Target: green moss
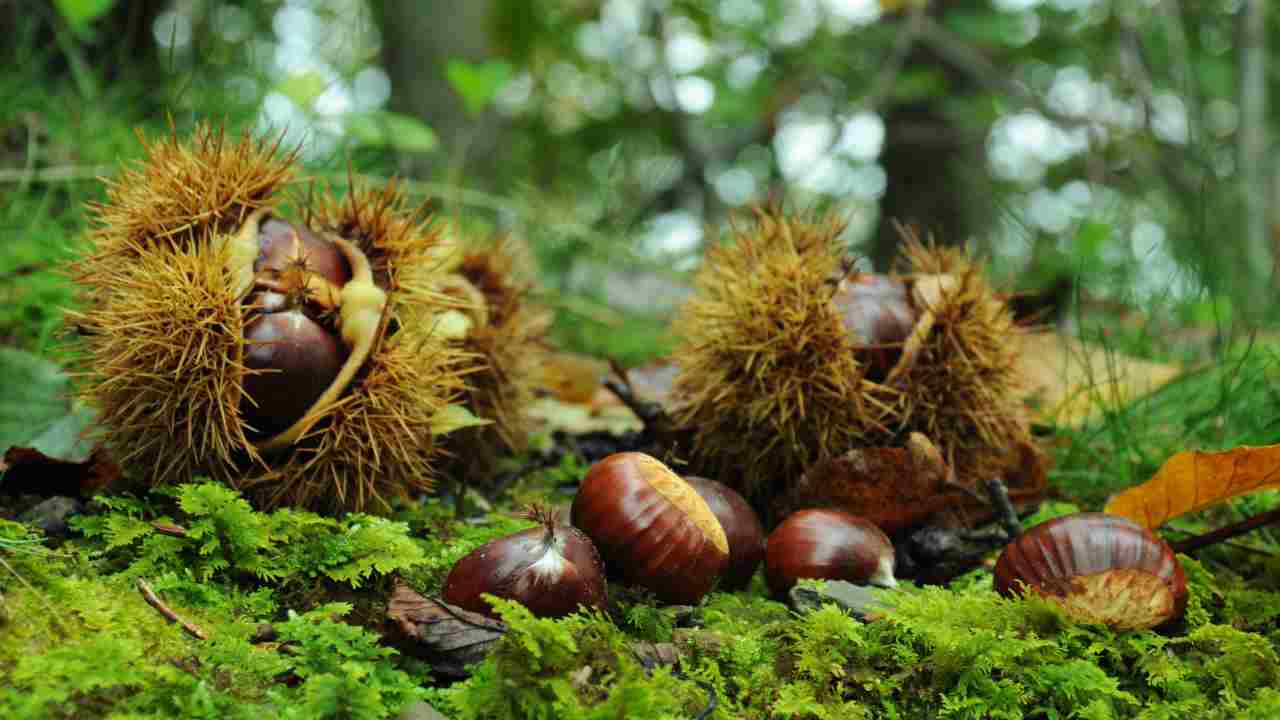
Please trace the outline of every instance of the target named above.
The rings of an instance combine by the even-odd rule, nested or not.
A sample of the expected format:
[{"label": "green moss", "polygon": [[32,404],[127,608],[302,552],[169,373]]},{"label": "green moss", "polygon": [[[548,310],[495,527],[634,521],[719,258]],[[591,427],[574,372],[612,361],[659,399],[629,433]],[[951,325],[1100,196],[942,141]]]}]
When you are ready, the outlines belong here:
[{"label": "green moss", "polygon": [[[226,590],[213,594],[238,606],[272,607],[276,593],[291,597],[290,606],[299,598],[315,597],[338,588],[353,590],[426,562],[427,557],[422,544],[410,537],[408,524],[357,513],[347,514],[340,520],[288,509],[267,513],[255,512],[237,492],[217,483],[202,483],[155,491],[144,501],[125,496],[100,499],[110,510],[100,515],[79,517],[72,523],[90,542],[82,547],[96,561],[125,578],[150,578],[158,588],[198,601],[215,602],[209,591],[211,581],[225,581]],[[156,524],[177,525],[185,529],[185,538],[156,532]]]},{"label": "green moss", "polygon": [[581,720],[625,717],[640,720],[671,720],[693,716],[706,702],[706,692],[691,681],[675,677],[668,668],[645,671],[628,646],[629,637],[602,615],[574,615],[561,620],[537,619],[519,604],[497,599],[490,600],[510,629],[490,658],[477,667],[473,677],[440,695],[441,700],[448,703],[456,717],[462,720],[533,718],[545,720]]}]

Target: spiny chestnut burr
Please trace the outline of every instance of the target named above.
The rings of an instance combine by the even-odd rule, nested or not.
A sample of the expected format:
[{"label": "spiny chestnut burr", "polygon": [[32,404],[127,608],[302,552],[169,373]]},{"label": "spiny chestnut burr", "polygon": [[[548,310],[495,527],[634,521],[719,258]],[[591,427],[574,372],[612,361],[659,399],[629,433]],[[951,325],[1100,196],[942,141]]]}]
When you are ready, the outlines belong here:
[{"label": "spiny chestnut burr", "polygon": [[770,590],[775,597],[783,597],[798,580],[802,578],[844,580],[854,583],[893,587],[897,585],[894,575],[895,553],[890,540],[877,526],[865,519],[842,511],[829,509],[808,509],[793,513],[777,526],[767,539],[766,558],[766,577]]},{"label": "spiny chestnut burr", "polygon": [[571,521],[595,542],[609,571],[628,584],[648,588],[661,601],[674,604],[695,604],[713,588],[730,560],[727,536],[710,507],[692,486],[656,458],[636,451],[612,454],[593,465],[582,482],[571,508]]},{"label": "spiny chestnut burr", "polygon": [[454,306],[435,290],[447,273],[438,261],[447,239],[408,205],[393,183],[374,190],[358,183],[339,196],[322,191],[303,223],[288,221],[277,208],[294,176],[295,153],[282,151],[279,141],[227,137],[222,130],[201,124],[188,138],[174,134],[145,143],[146,158],[109,181],[105,201],[91,206],[93,226],[85,252],[70,268],[79,290],[79,310],[69,315],[81,332],[82,398],[98,411],[103,444],[130,473],[155,486],[207,476],[238,488],[263,508],[290,504],[319,510],[386,511],[397,500],[428,489],[438,473],[444,435],[479,420],[462,405],[464,350],[435,331]]},{"label": "spiny chestnut burr", "polygon": [[576,528],[561,523],[558,514],[546,508],[534,506],[525,516],[537,521],[540,526],[491,541],[457,562],[445,581],[442,596],[444,602],[494,617],[493,610],[481,595],[486,594],[517,601],[538,617],[561,617],[579,610],[581,606],[605,608],[607,600],[604,570],[596,549],[588,537]]},{"label": "spiny chestnut burr", "polygon": [[729,545],[730,559],[721,581],[721,587],[726,590],[741,590],[748,586],[756,570],[764,558],[765,551],[763,526],[756,512],[738,492],[718,481],[696,476],[686,476],[685,479],[707,503],[724,530]]},{"label": "spiny chestnut burr", "polygon": [[1005,597],[1030,591],[1061,607],[1068,615],[1083,622],[1100,623],[1119,630],[1152,628],[1183,615],[1188,597],[1185,574],[1171,547],[1154,533],[1125,518],[1103,513],[1079,513],[1052,519],[1030,529],[1007,546],[998,559],[994,572],[994,588]]}]

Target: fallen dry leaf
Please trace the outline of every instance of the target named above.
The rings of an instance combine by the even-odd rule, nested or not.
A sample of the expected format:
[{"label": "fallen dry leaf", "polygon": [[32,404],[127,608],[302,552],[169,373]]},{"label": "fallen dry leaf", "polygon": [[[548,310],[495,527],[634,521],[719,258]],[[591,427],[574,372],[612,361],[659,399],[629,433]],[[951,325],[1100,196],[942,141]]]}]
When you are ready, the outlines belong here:
[{"label": "fallen dry leaf", "polygon": [[0,473],[4,473],[0,485],[0,494],[17,495],[35,495],[43,497],[91,495],[104,489],[122,477],[120,469],[104,448],[95,448],[84,461],[68,461],[49,456],[37,449],[28,447],[10,447],[4,454],[0,464]]},{"label": "fallen dry leaf", "polygon": [[1125,490],[1111,498],[1104,509],[1108,513],[1128,518],[1147,528],[1154,529],[1181,515],[1199,510],[1234,497],[1263,490],[1280,488],[1280,444],[1261,447],[1244,446],[1221,452],[1183,451],[1169,458],[1153,478],[1142,484]]},{"label": "fallen dry leaf", "polygon": [[817,463],[808,469],[777,509],[777,517],[783,517],[797,510],[813,507],[833,507],[866,518],[889,534],[920,522],[954,502],[955,489],[946,486],[951,471],[934,445],[920,433],[913,433],[905,448],[895,447],[859,448]]},{"label": "fallen dry leaf", "polygon": [[507,631],[505,623],[419,594],[403,582],[397,581],[388,604],[387,615],[392,624],[394,639],[403,652],[431,663],[433,670],[439,674],[456,677],[467,677],[467,667],[483,660]]},{"label": "fallen dry leaf", "polygon": [[1019,346],[1018,357],[1022,374],[1027,384],[1026,397],[1040,421],[1055,425],[1078,426],[1087,423],[1107,409],[1117,408],[1158,389],[1182,373],[1183,368],[1175,365],[1152,362],[1124,356],[1101,346],[1053,332],[1030,332],[1014,336]]}]

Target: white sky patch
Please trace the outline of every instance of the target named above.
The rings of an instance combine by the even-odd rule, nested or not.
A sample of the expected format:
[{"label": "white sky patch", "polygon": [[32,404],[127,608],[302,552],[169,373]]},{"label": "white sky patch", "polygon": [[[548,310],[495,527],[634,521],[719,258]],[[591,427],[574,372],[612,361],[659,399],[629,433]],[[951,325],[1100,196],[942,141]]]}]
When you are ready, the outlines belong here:
[{"label": "white sky patch", "polygon": [[1189,125],[1186,107],[1184,102],[1180,96],[1170,93],[1162,93],[1152,97],[1152,117],[1151,122],[1153,134],[1167,142],[1181,145],[1186,143],[1189,138]]},{"label": "white sky patch", "polygon": [[880,0],[823,0],[823,4],[827,12],[831,15],[833,22],[839,30],[846,30],[852,27],[869,25],[879,19],[881,15]]},{"label": "white sky patch", "polygon": [[878,114],[864,111],[853,116],[844,123],[836,149],[851,159],[862,161],[872,161],[879,157],[883,147],[886,133],[884,122]]},{"label": "white sky patch", "polygon": [[783,174],[789,179],[794,179],[810,173],[818,162],[828,155],[836,132],[834,124],[826,118],[799,116],[788,120],[776,133],[773,143],[778,163]]},{"label": "white sky patch", "polygon": [[[703,239],[703,225],[700,217],[688,211],[679,210],[657,215],[649,225],[648,231],[641,240],[640,247],[642,252],[652,256],[661,256],[668,255],[685,256],[688,263],[696,262],[695,254]],[[684,269],[684,263],[677,262],[677,269]]]},{"label": "white sky patch", "polygon": [[674,80],[674,94],[679,107],[684,111],[691,114],[702,114],[711,108],[715,98],[715,87],[709,80],[697,75],[690,75]]},{"label": "white sky patch", "polygon": [[699,36],[690,32],[676,32],[667,41],[665,49],[667,63],[672,71],[677,74],[691,73],[700,69],[711,60],[713,54],[711,47]]},{"label": "white sky patch", "polygon": [[726,72],[726,79],[731,88],[738,90],[743,90],[751,86],[756,80],[760,73],[768,67],[769,61],[767,56],[760,54],[750,54],[737,57],[728,65]]}]

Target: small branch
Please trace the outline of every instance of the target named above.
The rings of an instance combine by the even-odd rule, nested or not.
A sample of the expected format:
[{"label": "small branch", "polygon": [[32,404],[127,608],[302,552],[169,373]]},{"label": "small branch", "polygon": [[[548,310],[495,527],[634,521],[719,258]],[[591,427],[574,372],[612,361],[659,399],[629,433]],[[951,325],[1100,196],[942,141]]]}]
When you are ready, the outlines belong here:
[{"label": "small branch", "polygon": [[25,183],[38,184],[63,181],[76,182],[95,181],[103,177],[108,177],[114,174],[116,167],[108,165],[88,165],[86,166],[56,166],[32,170],[10,168],[0,169],[0,184],[21,184]]},{"label": "small branch", "polygon": [[1270,511],[1258,514],[1236,523],[1203,534],[1190,537],[1171,543],[1172,548],[1179,553],[1191,553],[1203,548],[1247,533],[1258,528],[1275,523],[1280,523],[1280,507]]},{"label": "small branch", "polygon": [[162,615],[168,622],[178,624],[186,633],[199,640],[208,640],[207,634],[199,627],[178,617],[175,612],[164,604],[146,581],[139,579],[138,588],[145,601]]},{"label": "small branch", "polygon": [[997,518],[1011,541],[1022,533],[1021,525],[1018,520],[1016,511],[1010,499],[1008,490],[1004,483],[998,478],[994,478],[986,482],[986,488],[990,497],[990,502],[997,512]]},{"label": "small branch", "polygon": [[188,531],[184,527],[173,524],[160,522],[156,522],[152,524],[153,530],[160,534],[183,539],[188,538]]}]

